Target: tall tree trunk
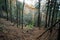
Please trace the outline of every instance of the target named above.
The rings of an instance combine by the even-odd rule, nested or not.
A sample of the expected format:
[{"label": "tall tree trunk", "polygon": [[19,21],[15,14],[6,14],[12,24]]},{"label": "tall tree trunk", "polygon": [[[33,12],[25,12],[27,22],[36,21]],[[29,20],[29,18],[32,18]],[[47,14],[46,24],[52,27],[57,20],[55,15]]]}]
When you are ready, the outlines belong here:
[{"label": "tall tree trunk", "polygon": [[8,0],[5,0],[5,4],[7,16],[7,21],[8,19],[8,10],[7,3],[8,5]]},{"label": "tall tree trunk", "polygon": [[53,10],[52,14],[51,25],[55,24],[54,23],[54,14],[56,9],[54,8],[56,8],[56,4],[57,0],[54,0]]},{"label": "tall tree trunk", "polygon": [[46,17],[45,24],[45,29],[47,26],[48,14],[49,10],[48,12],[49,8],[49,3],[51,2],[48,0],[47,7]]},{"label": "tall tree trunk", "polygon": [[16,15],[17,27],[18,29],[18,1],[16,0],[16,12],[17,10]]},{"label": "tall tree trunk", "polygon": [[24,10],[25,0],[23,0],[23,4],[22,11],[22,30],[23,28],[23,16]]},{"label": "tall tree trunk", "polygon": [[51,2],[50,0],[49,7],[50,5],[49,9],[49,13],[48,18],[49,16],[48,21],[48,27],[50,27],[51,15],[52,9]]},{"label": "tall tree trunk", "polygon": [[40,24],[41,20],[40,15],[40,0],[39,0],[39,4],[38,13],[38,26],[40,30]]},{"label": "tall tree trunk", "polygon": [[12,0],[10,0],[10,19],[12,23]]}]

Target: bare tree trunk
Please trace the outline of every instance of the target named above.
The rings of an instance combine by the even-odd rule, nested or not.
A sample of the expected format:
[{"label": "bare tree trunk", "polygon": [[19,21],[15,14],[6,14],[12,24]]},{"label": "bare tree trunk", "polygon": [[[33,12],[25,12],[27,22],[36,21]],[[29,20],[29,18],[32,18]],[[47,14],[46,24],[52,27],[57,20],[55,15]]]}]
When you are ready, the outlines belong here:
[{"label": "bare tree trunk", "polygon": [[51,2],[50,0],[49,7],[50,5],[49,10],[49,14],[48,23],[48,27],[50,27],[51,18],[51,14],[52,10]]},{"label": "bare tree trunk", "polygon": [[16,15],[17,27],[18,29],[18,4],[17,0],[16,1],[16,12],[17,10]]},{"label": "bare tree trunk", "polygon": [[46,15],[45,26],[46,29],[47,25],[48,15],[49,10],[48,12],[49,8],[49,5],[50,1],[48,1],[47,6],[47,11]]},{"label": "bare tree trunk", "polygon": [[8,10],[7,3],[8,5],[8,0],[5,0],[5,4],[7,16],[7,21],[8,19]]},{"label": "bare tree trunk", "polygon": [[38,26],[40,30],[40,24],[41,20],[40,15],[40,0],[39,0],[39,4],[38,13]]},{"label": "bare tree trunk", "polygon": [[12,23],[12,0],[10,0],[10,19]]},{"label": "bare tree trunk", "polygon": [[23,4],[22,11],[22,30],[23,28],[23,16],[24,10],[25,0],[23,0]]},{"label": "bare tree trunk", "polygon": [[56,8],[56,4],[57,0],[53,0],[55,1],[53,5],[53,10],[52,14],[51,25],[55,24],[54,23],[54,14],[56,9],[54,8]]}]

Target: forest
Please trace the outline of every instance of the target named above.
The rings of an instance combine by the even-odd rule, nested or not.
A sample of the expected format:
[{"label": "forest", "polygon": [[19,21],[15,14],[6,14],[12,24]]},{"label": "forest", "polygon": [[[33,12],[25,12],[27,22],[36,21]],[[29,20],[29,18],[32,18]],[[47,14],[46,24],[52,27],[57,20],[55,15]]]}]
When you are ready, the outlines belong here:
[{"label": "forest", "polygon": [[60,32],[59,29],[60,31],[60,0],[0,0],[0,39],[3,40],[59,40],[57,39],[59,34],[58,32]]}]

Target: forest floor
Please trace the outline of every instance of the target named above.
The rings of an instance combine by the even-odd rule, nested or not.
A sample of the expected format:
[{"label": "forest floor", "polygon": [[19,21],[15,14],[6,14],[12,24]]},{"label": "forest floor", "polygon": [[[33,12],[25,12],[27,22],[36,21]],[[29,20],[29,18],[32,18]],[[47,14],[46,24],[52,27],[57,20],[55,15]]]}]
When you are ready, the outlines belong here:
[{"label": "forest floor", "polygon": [[[14,24],[12,23],[11,22],[6,20],[7,19],[0,18],[0,40],[38,40],[36,38],[40,35],[46,30],[42,28],[41,27],[40,31],[38,27],[34,27],[33,29],[28,29],[24,28],[24,29],[19,28],[18,29],[16,25],[12,25]],[[1,31],[2,30],[4,31]]]}]

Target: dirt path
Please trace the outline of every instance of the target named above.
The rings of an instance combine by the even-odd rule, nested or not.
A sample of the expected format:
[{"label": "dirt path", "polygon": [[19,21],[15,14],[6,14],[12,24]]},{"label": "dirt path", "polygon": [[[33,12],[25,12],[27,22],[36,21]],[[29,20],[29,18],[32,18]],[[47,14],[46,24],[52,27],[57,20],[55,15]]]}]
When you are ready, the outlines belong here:
[{"label": "dirt path", "polygon": [[[2,18],[0,18],[0,24],[2,24],[3,25],[3,32],[0,33],[0,35],[5,34],[3,35],[4,37],[0,38],[0,39],[2,39],[2,40],[36,40],[36,37],[38,37],[39,35],[42,34],[45,30],[42,29],[40,30],[36,27],[32,29],[26,30],[25,29],[17,28],[17,26],[15,25],[13,26],[13,23],[11,23],[10,21],[6,21],[6,19],[2,19]],[[4,37],[5,37],[5,38]],[[4,39],[3,38],[4,38]]]}]

